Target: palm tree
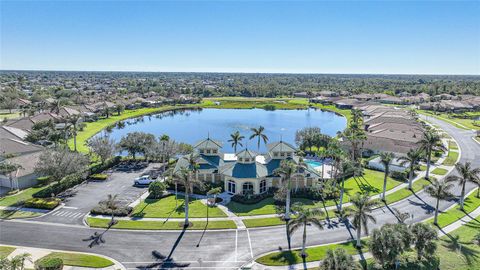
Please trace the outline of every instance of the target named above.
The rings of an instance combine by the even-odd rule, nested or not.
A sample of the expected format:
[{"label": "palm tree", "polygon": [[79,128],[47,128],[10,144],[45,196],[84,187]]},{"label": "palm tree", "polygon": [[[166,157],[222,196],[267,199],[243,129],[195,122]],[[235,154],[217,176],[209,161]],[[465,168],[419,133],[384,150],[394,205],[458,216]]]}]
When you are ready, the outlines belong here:
[{"label": "palm tree", "polygon": [[409,180],[408,187],[411,191],[412,189],[412,182],[414,177],[414,173],[416,166],[421,158],[424,152],[420,149],[411,149],[407,154],[406,156],[402,156],[397,159],[400,161],[400,165],[403,166],[408,163],[409,165]]},{"label": "palm tree", "polygon": [[230,133],[231,139],[227,141],[230,142],[231,142],[232,147],[234,147],[234,151],[236,154],[237,150],[237,147],[238,145],[243,146],[243,144],[241,142],[245,137],[241,135],[239,131],[237,131],[231,134]]},{"label": "palm tree", "polygon": [[262,139],[265,145],[266,144],[268,140],[268,138],[264,133],[265,130],[263,126],[258,127],[260,128],[251,128],[251,130],[253,133],[250,137],[249,139],[253,139],[253,138],[257,137],[257,145],[258,151],[260,147],[260,143]]},{"label": "palm tree", "polygon": [[109,224],[109,227],[115,225],[114,217],[114,213],[117,208],[118,208],[118,204],[117,200],[118,194],[112,195],[113,194],[108,194],[107,200],[105,201],[105,205],[111,212],[111,220]]},{"label": "palm tree", "polygon": [[8,175],[9,179],[11,188],[11,190],[14,190],[14,180],[13,173],[22,168],[22,166],[18,164],[12,163],[5,161],[1,162],[0,163],[0,174],[5,175],[9,174]]},{"label": "palm tree", "polygon": [[480,176],[480,168],[477,168],[473,169],[470,162],[466,162],[465,164],[459,163],[455,165],[455,167],[459,174],[459,176],[453,175],[448,176],[447,179],[451,180],[452,181],[457,181],[462,186],[460,198],[460,209],[463,210],[464,208],[465,187],[466,183],[470,181],[470,182],[477,183],[478,180]]},{"label": "palm tree", "polygon": [[322,171],[321,178],[323,181],[324,177],[325,163],[325,159],[328,155],[328,151],[327,148],[322,148],[317,151],[317,155],[322,159]]},{"label": "palm tree", "polygon": [[32,259],[31,254],[27,253],[23,253],[15,256],[10,260],[9,265],[9,269],[15,270],[20,269],[18,270],[22,270],[24,269],[25,261],[29,261],[32,262]]},{"label": "palm tree", "polygon": [[442,142],[440,135],[436,132],[432,130],[426,130],[423,134],[423,138],[418,142],[420,145],[422,150],[425,152],[427,160],[427,167],[425,179],[429,179],[430,164],[432,153],[435,151],[439,151],[441,150],[446,151],[446,149]]},{"label": "palm tree", "polygon": [[286,206],[284,219],[289,221],[290,217],[290,208],[291,186],[291,182],[292,178],[297,172],[297,166],[294,161],[290,160],[282,160],[279,167],[278,168],[274,170],[274,175],[278,175],[281,177],[283,186],[286,190]]},{"label": "palm tree", "polygon": [[446,179],[440,181],[434,178],[431,184],[425,187],[425,191],[431,196],[435,198],[436,198],[436,203],[434,220],[434,224],[438,226],[438,219],[439,201],[447,199],[453,197],[453,195],[450,191],[453,187],[454,185],[452,183],[454,180],[450,178],[446,178]]},{"label": "palm tree", "polygon": [[351,112],[352,117],[352,121],[358,128],[361,124],[363,119],[363,114],[361,110],[357,109],[352,109]]},{"label": "palm tree", "polygon": [[190,170],[186,168],[182,168],[173,175],[173,181],[174,181],[179,184],[184,186],[185,190],[184,198],[186,199],[184,200],[185,206],[185,218],[184,227],[188,227],[189,225],[189,195],[194,192],[193,191],[194,186],[201,188],[203,188],[203,183],[197,179],[193,177],[192,176],[192,170]]},{"label": "palm tree", "polygon": [[289,221],[288,228],[288,234],[291,235],[303,226],[302,250],[301,255],[304,259],[307,255],[305,251],[307,234],[306,229],[307,225],[312,225],[316,227],[321,230],[324,228],[320,220],[320,216],[324,214],[322,210],[318,208],[305,208],[302,204],[298,203],[293,206],[297,213],[297,217]]},{"label": "palm tree", "polygon": [[344,185],[346,176],[354,170],[354,163],[347,159],[343,159],[340,163],[341,175],[341,180],[342,178],[341,184],[341,188],[339,200],[339,205],[337,210],[340,211],[342,210],[343,199],[344,195]]},{"label": "palm tree", "polygon": [[357,233],[357,240],[356,245],[359,249],[361,246],[361,234],[362,228],[368,236],[368,221],[376,223],[375,216],[371,215],[373,208],[377,205],[376,201],[370,199],[368,194],[358,193],[351,198],[352,207],[350,211],[350,214],[353,218],[352,224],[354,225]]},{"label": "palm tree", "polygon": [[384,168],[384,172],[385,172],[384,176],[383,191],[382,195],[382,199],[385,203],[386,199],[386,193],[387,180],[389,173],[390,165],[393,160],[394,160],[395,156],[392,152],[382,152],[380,155],[381,163],[383,164]]},{"label": "palm tree", "polygon": [[357,161],[360,156],[360,144],[367,139],[365,132],[361,129],[354,126],[349,126],[342,134],[343,138],[347,140],[350,143],[351,147],[351,151],[352,157],[350,158],[354,161]]},{"label": "palm tree", "polygon": [[77,152],[77,140],[78,125],[81,118],[82,117],[78,114],[77,114],[69,116],[66,120],[67,121],[67,125],[71,127],[74,143],[74,151]]},{"label": "palm tree", "polygon": [[325,270],[353,270],[362,269],[358,262],[354,259],[352,255],[348,254],[346,250],[342,248],[336,248],[335,250],[331,249],[327,250],[326,254],[324,259],[320,265],[320,269]]}]

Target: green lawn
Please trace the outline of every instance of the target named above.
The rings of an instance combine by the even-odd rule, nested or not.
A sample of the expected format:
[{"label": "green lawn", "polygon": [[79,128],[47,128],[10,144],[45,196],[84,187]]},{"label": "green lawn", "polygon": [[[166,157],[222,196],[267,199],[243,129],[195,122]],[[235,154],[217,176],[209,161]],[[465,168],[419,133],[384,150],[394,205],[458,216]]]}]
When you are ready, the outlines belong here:
[{"label": "green lawn", "polygon": [[[121,229],[144,230],[181,230],[180,222],[176,221],[145,221],[123,220],[119,220],[117,224],[112,227],[114,228]],[[206,221],[190,221],[194,226],[187,228],[190,230],[202,230],[206,228],[211,230],[216,229],[236,229],[236,226],[234,222],[230,220],[223,221],[208,221],[208,227]],[[110,220],[108,219],[93,218],[89,217],[87,220],[88,224],[92,227],[107,228]]]},{"label": "green lawn", "polygon": [[243,222],[247,228],[259,227],[276,226],[281,225],[285,225],[285,221],[280,218],[276,217],[271,217],[273,218],[268,218],[248,219],[244,219]]},{"label": "green lawn", "polygon": [[105,258],[97,256],[87,254],[71,253],[57,252],[53,252],[42,258],[59,258],[63,260],[64,265],[73,266],[93,268],[102,268],[110,266],[114,264],[113,262]]},{"label": "green lawn", "polygon": [[[179,196],[178,199],[178,207],[176,207],[175,196],[172,195],[161,199],[147,199],[139,204],[134,208],[132,216],[135,217],[158,218],[165,218],[169,217],[174,218],[178,218],[185,217],[184,206],[184,198]],[[189,217],[206,217],[207,210],[207,206],[200,201],[190,198],[189,207]],[[215,206],[208,209],[209,215],[211,217],[225,217],[227,216],[222,210]]]},{"label": "green lawn", "polygon": [[14,247],[4,246],[0,246],[0,259],[6,258],[7,256],[13,252],[16,248]]},{"label": "green lawn", "polygon": [[[436,254],[440,259],[440,269],[451,270],[472,270],[477,269],[480,264],[480,246],[473,243],[473,239],[480,231],[480,222],[478,219],[469,222],[458,229],[452,232],[447,236],[443,236],[438,242]],[[461,249],[456,248],[459,244],[461,245]]]},{"label": "green lawn", "polygon": [[[352,177],[346,180],[345,183],[346,196],[344,196],[343,201],[345,203],[349,201],[349,196],[361,191],[366,192],[370,192],[371,196],[382,192],[384,173],[372,170],[366,169],[365,168],[363,177]],[[273,198],[267,198],[256,204],[243,204],[231,201],[227,206],[231,211],[240,216],[273,214],[277,213],[277,208],[274,204]],[[324,207],[323,203],[320,201],[314,201],[306,199],[296,198],[291,202],[301,202],[309,207]],[[389,190],[402,183],[402,182],[396,180],[389,177],[387,180],[387,190]],[[335,201],[330,200],[325,202],[325,206],[332,206],[336,205]]]},{"label": "green lawn", "polygon": [[20,117],[20,113],[18,112],[9,113],[7,112],[0,112],[0,121],[4,120],[2,119],[6,119],[19,118]]},{"label": "green lawn", "polygon": [[430,172],[433,174],[440,175],[446,175],[448,171],[447,169],[440,168],[436,168]]},{"label": "green lawn", "polygon": [[[457,205],[449,210],[438,215],[438,226],[443,227],[444,227],[450,224],[459,220],[467,214],[473,211],[477,208],[480,207],[480,198],[476,198],[476,192],[472,192],[465,200],[464,208],[464,212],[460,210],[459,205]],[[428,220],[428,222],[433,223],[433,218]]]},{"label": "green lawn", "polygon": [[13,219],[28,218],[37,217],[41,215],[41,213],[24,211],[18,211],[4,210],[0,210],[0,219]]},{"label": "green lawn", "polygon": [[[392,204],[393,203],[401,200],[413,195],[412,191],[407,188],[409,187],[404,188],[396,191],[386,196],[386,200],[388,204]],[[423,189],[426,185],[430,184],[430,182],[423,178],[414,182],[412,186],[413,192],[417,192]]]},{"label": "green lawn", "polygon": [[474,129],[478,130],[480,127],[474,125],[474,120],[472,119],[467,119],[456,117],[454,116],[456,115],[449,115],[445,113],[434,114],[433,112],[429,111],[422,110],[418,110],[418,112],[444,121],[449,123],[458,128],[467,130]]},{"label": "green lawn", "polygon": [[[282,266],[301,263],[303,262],[302,258],[300,255],[301,250],[297,249],[296,250],[288,251],[277,252],[271,253],[257,259],[256,262],[269,266]],[[330,249],[334,249],[339,247],[343,248],[350,254],[357,254],[358,250],[354,247],[355,241],[342,243],[325,245],[309,248],[307,250],[308,255],[306,258],[306,262],[318,261],[324,258],[326,253]],[[364,245],[367,242],[362,241]]]},{"label": "green lawn", "polygon": [[455,165],[456,162],[459,156],[459,152],[450,151],[449,150],[448,155],[442,164],[443,165],[447,166],[451,166]]},{"label": "green lawn", "polygon": [[[142,108],[134,110],[126,110],[119,116],[115,113],[108,118],[104,118],[94,122],[85,122],[86,126],[82,131],[78,132],[77,139],[77,149],[79,152],[86,153],[88,152],[88,148],[86,145],[87,140],[102,130],[109,126],[114,124],[119,121],[131,118],[133,118],[149,114],[158,113],[164,111],[183,108],[193,107],[196,105],[184,105],[182,106],[165,106],[157,108]],[[68,141],[69,147],[73,149],[73,138]]]},{"label": "green lawn", "polygon": [[449,149],[457,150],[458,149],[458,145],[453,141],[449,141]]},{"label": "green lawn", "polygon": [[13,206],[26,200],[32,198],[32,194],[33,194],[41,190],[46,187],[32,187],[27,189],[26,189],[16,194],[10,196],[2,197],[0,199],[0,206],[5,206],[5,207],[9,206]]}]

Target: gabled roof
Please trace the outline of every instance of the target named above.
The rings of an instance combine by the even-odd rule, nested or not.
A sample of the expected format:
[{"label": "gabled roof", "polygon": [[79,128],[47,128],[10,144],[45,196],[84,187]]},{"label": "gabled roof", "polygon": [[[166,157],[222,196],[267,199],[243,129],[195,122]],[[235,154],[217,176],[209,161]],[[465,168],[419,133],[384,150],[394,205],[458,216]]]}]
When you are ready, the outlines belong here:
[{"label": "gabled roof", "polygon": [[236,154],[237,158],[255,158],[257,155],[257,153],[253,151],[246,149],[243,150]]},{"label": "gabled roof", "polygon": [[222,168],[221,173],[227,176],[230,176],[236,178],[259,178],[268,176],[268,171],[265,165],[258,163],[258,162],[246,164],[239,163],[235,163],[237,162],[228,164]]},{"label": "gabled roof", "polygon": [[277,142],[274,142],[267,145],[267,148],[269,152],[275,151],[286,152],[284,151],[292,152],[296,151],[295,147],[288,143],[281,141]]},{"label": "gabled roof", "polygon": [[194,145],[194,148],[214,148],[214,149],[218,148],[222,148],[222,144],[220,141],[216,141],[209,138],[206,139],[198,142]]}]

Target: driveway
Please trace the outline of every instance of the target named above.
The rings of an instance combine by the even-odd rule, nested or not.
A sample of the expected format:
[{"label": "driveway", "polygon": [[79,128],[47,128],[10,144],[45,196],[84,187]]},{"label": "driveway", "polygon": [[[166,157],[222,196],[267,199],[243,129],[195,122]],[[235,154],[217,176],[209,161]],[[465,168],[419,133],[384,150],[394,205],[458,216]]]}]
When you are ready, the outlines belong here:
[{"label": "driveway", "polygon": [[119,205],[125,206],[131,203],[140,197],[143,193],[147,191],[147,187],[137,187],[133,186],[133,179],[142,175],[150,173],[160,167],[159,164],[152,163],[145,167],[139,168],[135,170],[125,171],[119,166],[113,168],[107,172],[110,175],[107,181],[87,181],[73,188],[67,192],[68,194],[64,199],[64,206],[57,209],[44,216],[34,219],[39,221],[60,223],[69,224],[82,224],[83,217],[102,200],[106,200],[109,194],[113,195],[118,194]]}]

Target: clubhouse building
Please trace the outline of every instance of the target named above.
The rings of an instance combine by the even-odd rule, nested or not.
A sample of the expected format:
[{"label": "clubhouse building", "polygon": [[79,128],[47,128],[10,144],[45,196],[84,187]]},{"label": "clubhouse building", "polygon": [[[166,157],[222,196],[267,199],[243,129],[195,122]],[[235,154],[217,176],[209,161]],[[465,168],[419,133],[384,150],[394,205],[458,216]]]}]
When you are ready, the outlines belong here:
[{"label": "clubhouse building", "polygon": [[[282,141],[271,143],[267,145],[267,153],[261,154],[255,152],[248,149],[242,150],[236,153],[222,153],[222,142],[208,138],[197,143],[193,148],[199,155],[197,162],[199,164],[198,173],[199,180],[214,182],[223,182],[225,191],[232,194],[260,194],[268,191],[269,187],[279,187],[281,178],[273,172],[280,167],[281,160],[292,160],[297,163],[301,160],[296,154],[296,149],[291,145]],[[309,165],[306,170],[299,171],[292,180],[292,188],[302,188],[310,186],[316,182],[321,178],[319,172]],[[174,172],[189,166],[188,161],[189,155],[179,158],[175,167]]]}]

